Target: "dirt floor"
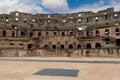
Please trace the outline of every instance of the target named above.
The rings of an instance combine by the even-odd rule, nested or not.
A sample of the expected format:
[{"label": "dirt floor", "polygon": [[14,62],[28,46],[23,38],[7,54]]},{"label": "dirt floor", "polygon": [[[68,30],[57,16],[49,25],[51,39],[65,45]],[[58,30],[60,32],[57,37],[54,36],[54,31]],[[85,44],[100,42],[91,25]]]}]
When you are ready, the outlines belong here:
[{"label": "dirt floor", "polygon": [[[33,60],[59,60],[76,61],[108,61],[116,61],[120,62],[120,59],[116,58],[71,58],[61,57],[63,58],[57,57],[50,57],[42,58],[36,57],[38,58],[30,57],[26,57],[21,58],[5,58],[0,58],[0,80],[120,80],[120,63],[116,64],[112,63],[94,63],[85,63],[63,62],[52,62],[32,61]],[[37,72],[44,69],[48,69],[46,68],[63,69],[70,69],[79,70],[78,76],[76,77],[56,76],[52,76],[40,75],[33,75]],[[30,60],[28,61],[20,61],[19,60]],[[6,61],[8,59],[10,60]],[[12,62],[11,59],[13,60],[14,59]],[[16,62],[15,60],[18,60]],[[3,59],[7,59],[5,60]]]}]

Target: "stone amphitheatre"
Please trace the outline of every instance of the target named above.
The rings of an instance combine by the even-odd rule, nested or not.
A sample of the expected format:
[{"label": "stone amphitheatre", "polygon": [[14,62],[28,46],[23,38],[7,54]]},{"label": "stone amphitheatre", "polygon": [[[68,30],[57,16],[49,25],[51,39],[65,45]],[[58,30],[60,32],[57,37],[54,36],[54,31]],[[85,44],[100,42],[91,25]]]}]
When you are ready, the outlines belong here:
[{"label": "stone amphitheatre", "polygon": [[65,56],[77,56],[77,57],[81,56],[102,57],[119,57],[120,55],[120,13],[119,11],[115,12],[113,7],[109,8],[105,9],[107,10],[101,10],[97,12],[87,11],[89,12],[83,12],[64,14],[35,14],[25,13],[17,11],[13,12],[9,14],[0,14],[0,56],[3,57],[9,57],[9,56],[13,57],[17,57],[26,56],[24,57],[33,56]]}]

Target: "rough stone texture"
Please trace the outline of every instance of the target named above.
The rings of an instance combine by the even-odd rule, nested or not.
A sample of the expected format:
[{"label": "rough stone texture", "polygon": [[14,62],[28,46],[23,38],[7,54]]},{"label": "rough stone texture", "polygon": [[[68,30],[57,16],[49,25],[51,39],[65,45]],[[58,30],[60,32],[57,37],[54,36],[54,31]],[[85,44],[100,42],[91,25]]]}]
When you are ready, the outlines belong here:
[{"label": "rough stone texture", "polygon": [[[87,12],[82,12],[67,14],[37,14],[35,15],[27,13],[17,12],[12,12],[9,14],[0,14],[0,42],[1,56],[92,56],[96,57],[98,56],[105,57],[109,56],[110,57],[114,57],[118,56],[119,58],[120,38],[120,11],[114,12],[114,8],[107,8],[109,9],[99,11],[95,13],[91,11]],[[12,49],[13,52],[9,53],[9,49]],[[83,28],[80,31],[79,28]],[[4,49],[6,50],[1,50]]]},{"label": "rough stone texture", "polygon": [[3,57],[28,57],[32,56],[30,57],[34,56],[38,57],[36,56],[43,57],[120,57],[120,49],[86,49],[72,50],[61,50],[63,51],[59,50],[38,50],[40,49],[36,50],[28,51],[30,50],[26,51],[28,50],[21,50],[17,49],[19,50],[13,49],[2,49],[4,50],[0,50],[0,56]]}]

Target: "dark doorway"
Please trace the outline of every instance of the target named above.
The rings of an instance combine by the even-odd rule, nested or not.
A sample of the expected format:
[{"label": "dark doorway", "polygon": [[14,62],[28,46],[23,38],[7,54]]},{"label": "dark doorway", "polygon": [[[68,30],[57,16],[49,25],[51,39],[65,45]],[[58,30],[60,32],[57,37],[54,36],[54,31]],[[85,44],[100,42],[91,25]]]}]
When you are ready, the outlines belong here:
[{"label": "dark doorway", "polygon": [[7,31],[3,30],[2,35],[4,37],[6,37],[6,32]]},{"label": "dark doorway", "polygon": [[119,28],[116,28],[116,35],[120,35]]},{"label": "dark doorway", "polygon": [[15,45],[12,43],[10,43],[10,45]]},{"label": "dark doorway", "polygon": [[31,31],[29,35],[31,38],[33,35],[33,33]]},{"label": "dark doorway", "polygon": [[86,36],[89,37],[90,35],[90,31],[86,31]]},{"label": "dark doorway", "polygon": [[48,47],[48,45],[44,45],[44,49],[47,49]]},{"label": "dark doorway", "polygon": [[116,39],[116,45],[120,47],[120,39]]},{"label": "dark doorway", "polygon": [[55,37],[57,34],[55,31],[54,33]]},{"label": "dark doorway", "polygon": [[80,49],[81,47],[80,43],[78,46],[77,44],[77,49]]},{"label": "dark doorway", "polygon": [[109,38],[105,38],[105,44],[110,44],[110,39]]},{"label": "dark doorway", "polygon": [[101,44],[100,43],[96,43],[95,48],[101,48]]},{"label": "dark doorway", "polygon": [[53,45],[52,48],[55,49],[56,49],[56,45]]},{"label": "dark doorway", "polygon": [[12,31],[12,37],[15,37],[15,33],[16,32]]},{"label": "dark doorway", "polygon": [[25,34],[22,30],[21,32],[21,37],[24,37],[25,35]]},{"label": "dark doorway", "polygon": [[64,34],[66,33],[62,32],[62,36],[66,35]]},{"label": "dark doorway", "polygon": [[91,44],[87,43],[89,44],[86,44],[86,48],[91,48]]},{"label": "dark doorway", "polygon": [[28,44],[28,49],[32,49],[32,44]]},{"label": "dark doorway", "polygon": [[109,35],[109,30],[107,28],[105,31],[105,35]]},{"label": "dark doorway", "polygon": [[73,32],[70,32],[71,37],[73,34]]},{"label": "dark doorway", "polygon": [[41,35],[41,32],[38,32],[38,37],[42,36]]},{"label": "dark doorway", "polygon": [[69,49],[73,49],[73,45],[71,43],[69,46]]},{"label": "dark doorway", "polygon": [[18,44],[21,46],[23,46],[23,44]]},{"label": "dark doorway", "polygon": [[97,29],[96,34],[96,36],[99,37],[99,31]]},{"label": "dark doorway", "polygon": [[61,49],[64,49],[64,45],[61,45]]}]

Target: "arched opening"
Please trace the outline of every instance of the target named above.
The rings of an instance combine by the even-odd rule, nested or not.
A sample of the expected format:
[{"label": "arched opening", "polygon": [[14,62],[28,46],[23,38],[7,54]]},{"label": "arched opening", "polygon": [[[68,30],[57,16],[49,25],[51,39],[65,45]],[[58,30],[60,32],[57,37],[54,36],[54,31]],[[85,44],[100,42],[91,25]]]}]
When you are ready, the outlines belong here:
[{"label": "arched opening", "polygon": [[105,31],[105,35],[109,35],[109,30],[107,28]]},{"label": "arched opening", "polygon": [[18,45],[23,46],[22,42],[21,44]]},{"label": "arched opening", "polygon": [[101,44],[100,43],[96,43],[95,46],[95,48],[101,48]]},{"label": "arched opening", "polygon": [[10,43],[10,45],[14,45],[14,43]]},{"label": "arched opening", "polygon": [[21,31],[21,37],[25,37],[25,32]]},{"label": "arched opening", "polygon": [[73,32],[70,32],[70,35],[73,35]]},{"label": "arched opening", "polygon": [[61,45],[61,49],[64,49],[64,45]]},{"label": "arched opening", "polygon": [[29,37],[32,37],[33,35],[32,31],[31,33],[30,31]]},{"label": "arched opening", "polygon": [[12,37],[15,37],[15,33],[16,32],[12,31]]},{"label": "arched opening", "polygon": [[105,38],[105,44],[110,44],[110,39],[109,38]]},{"label": "arched opening", "polygon": [[54,32],[54,35],[57,35],[57,32]]},{"label": "arched opening", "polygon": [[7,31],[3,30],[2,35],[4,37],[6,37],[6,32]]},{"label": "arched opening", "polygon": [[52,48],[55,49],[56,49],[56,45],[53,45]]},{"label": "arched opening", "polygon": [[46,32],[46,35],[49,35],[49,32]]},{"label": "arched opening", "polygon": [[91,44],[89,42],[87,45],[86,43],[86,48],[91,48]]},{"label": "arched opening", "polygon": [[62,32],[62,36],[66,35],[64,34],[66,33]]},{"label": "arched opening", "polygon": [[42,36],[41,35],[41,32],[38,32],[38,37]]},{"label": "arched opening", "polygon": [[108,18],[108,16],[106,14],[105,17],[106,21]]},{"label": "arched opening", "polygon": [[73,45],[71,43],[69,46],[69,49],[73,49]]},{"label": "arched opening", "polygon": [[28,49],[32,49],[32,44],[28,44]]},{"label": "arched opening", "polygon": [[99,32],[100,31],[96,30],[96,36],[99,37]]},{"label": "arched opening", "polygon": [[44,49],[47,49],[48,47],[48,45],[44,45]]},{"label": "arched opening", "polygon": [[120,39],[116,39],[116,45],[120,47]]},{"label": "arched opening", "polygon": [[117,29],[114,31],[116,31],[116,35],[120,35],[120,33],[119,28],[115,28]]},{"label": "arched opening", "polygon": [[88,38],[91,34],[90,31],[86,31],[86,35]]},{"label": "arched opening", "polygon": [[77,49],[80,49],[81,47],[80,43],[78,46],[77,44]]}]

